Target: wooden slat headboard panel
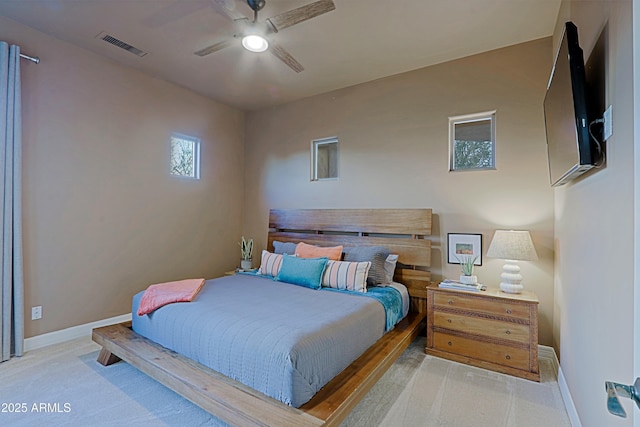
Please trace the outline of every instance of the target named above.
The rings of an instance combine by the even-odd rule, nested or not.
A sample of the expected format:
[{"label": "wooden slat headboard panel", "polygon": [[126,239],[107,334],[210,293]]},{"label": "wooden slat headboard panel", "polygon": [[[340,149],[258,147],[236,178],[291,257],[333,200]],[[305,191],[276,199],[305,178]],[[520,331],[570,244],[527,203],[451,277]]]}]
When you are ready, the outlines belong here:
[{"label": "wooden slat headboard panel", "polygon": [[269,220],[268,250],[273,251],[273,241],[290,242],[297,243],[301,241],[320,246],[328,246],[341,245],[349,247],[356,246],[384,246],[399,255],[398,264],[396,269],[395,280],[406,285],[412,298],[412,311],[426,311],[426,287],[430,282],[431,277],[428,269],[431,265],[431,245],[432,209],[302,209],[300,210],[271,210]]},{"label": "wooden slat headboard panel", "polygon": [[431,235],[431,220],[432,216],[431,209],[302,209],[298,210],[270,210],[269,227],[280,230],[293,229],[297,230],[332,231],[364,233],[374,234],[379,233],[390,234]]}]

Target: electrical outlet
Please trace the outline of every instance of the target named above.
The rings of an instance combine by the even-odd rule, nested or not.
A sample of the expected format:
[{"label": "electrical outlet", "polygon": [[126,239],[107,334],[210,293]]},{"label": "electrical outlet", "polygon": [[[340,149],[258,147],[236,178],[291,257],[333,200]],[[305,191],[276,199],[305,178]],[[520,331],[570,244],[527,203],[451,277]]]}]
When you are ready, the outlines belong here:
[{"label": "electrical outlet", "polygon": [[610,105],[606,110],[604,113],[603,117],[604,121],[603,132],[603,138],[605,141],[609,139],[612,135],[612,106]]},{"label": "electrical outlet", "polygon": [[32,307],[32,320],[37,320],[42,318],[42,306],[34,306],[36,307]]}]

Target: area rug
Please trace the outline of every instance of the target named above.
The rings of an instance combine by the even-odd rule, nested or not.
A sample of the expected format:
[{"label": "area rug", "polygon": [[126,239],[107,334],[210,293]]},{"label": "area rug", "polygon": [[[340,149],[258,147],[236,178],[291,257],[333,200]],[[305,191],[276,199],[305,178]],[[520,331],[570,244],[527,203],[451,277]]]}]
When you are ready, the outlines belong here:
[{"label": "area rug", "polygon": [[[86,338],[29,352],[22,357],[0,364],[0,425],[24,427],[39,426],[225,426],[222,422],[126,363],[104,367],[96,362],[99,347]],[[417,338],[343,422],[344,427],[456,426],[570,426],[550,362],[541,361],[542,383],[536,383],[428,356],[424,352],[424,338]]]}]

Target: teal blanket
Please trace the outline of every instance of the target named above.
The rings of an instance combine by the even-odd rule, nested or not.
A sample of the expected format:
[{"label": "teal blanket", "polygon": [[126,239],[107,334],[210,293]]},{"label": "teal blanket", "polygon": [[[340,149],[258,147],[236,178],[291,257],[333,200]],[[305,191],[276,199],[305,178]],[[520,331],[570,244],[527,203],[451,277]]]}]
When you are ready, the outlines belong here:
[{"label": "teal blanket", "polygon": [[329,291],[345,293],[360,296],[367,297],[375,299],[381,303],[385,310],[386,318],[386,332],[392,329],[402,318],[402,296],[399,291],[392,287],[368,287],[366,293],[322,287],[321,291]]}]

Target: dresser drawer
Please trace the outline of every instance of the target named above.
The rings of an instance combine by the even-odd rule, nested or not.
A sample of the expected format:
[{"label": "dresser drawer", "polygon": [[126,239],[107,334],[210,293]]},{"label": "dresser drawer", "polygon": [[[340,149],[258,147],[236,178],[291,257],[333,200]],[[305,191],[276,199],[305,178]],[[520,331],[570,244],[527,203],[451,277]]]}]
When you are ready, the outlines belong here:
[{"label": "dresser drawer", "polygon": [[498,299],[493,299],[469,296],[460,293],[446,292],[434,292],[434,306],[438,306],[461,309],[462,310],[470,310],[503,316],[516,317],[516,318],[529,319],[530,315],[530,309],[528,304],[518,304],[508,300],[502,301]]},{"label": "dresser drawer", "polygon": [[528,345],[530,340],[530,330],[529,325],[515,323],[460,314],[438,311],[434,311],[433,326],[472,334],[512,341]]},{"label": "dresser drawer", "polygon": [[530,354],[528,349],[516,348],[503,345],[478,341],[469,338],[465,338],[438,332],[434,332],[433,337],[434,337],[433,346],[435,349],[462,355],[479,360],[483,360],[498,364],[523,370],[529,370],[530,363],[529,358]]}]

